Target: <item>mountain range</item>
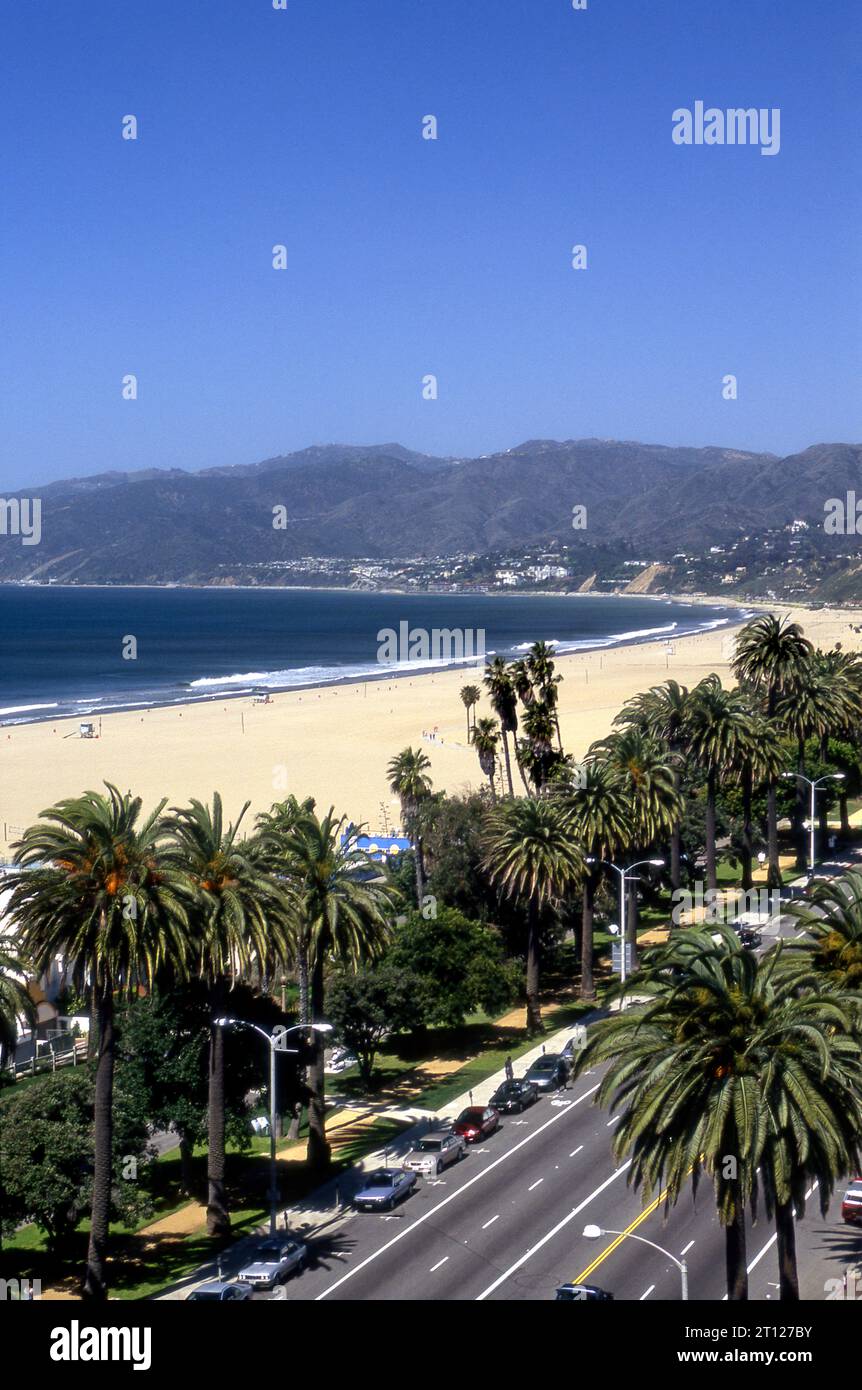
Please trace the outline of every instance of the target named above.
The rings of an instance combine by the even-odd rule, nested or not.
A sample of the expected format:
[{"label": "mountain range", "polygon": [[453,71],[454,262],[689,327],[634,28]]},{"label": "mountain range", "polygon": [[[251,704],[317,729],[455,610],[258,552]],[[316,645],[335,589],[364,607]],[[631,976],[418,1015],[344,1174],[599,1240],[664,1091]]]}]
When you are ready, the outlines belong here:
[{"label": "mountain range", "polygon": [[[307,556],[381,559],[480,554],[553,542],[599,547],[622,543],[654,561],[688,550],[704,551],[756,532],[802,520],[822,537],[825,501],[862,487],[862,444],[818,444],[788,457],[716,447],[688,448],[586,438],[566,441],[532,440],[504,452],[473,458],[436,458],[393,444],[370,446],[324,445],[246,465],[189,472],[177,469],[103,473],[5,495],[41,498],[41,543],[26,547],[16,535],[0,535],[0,581],[25,580],[89,583],[223,583],[232,566],[263,565]],[[587,529],[572,530],[573,507],[587,506]]]}]

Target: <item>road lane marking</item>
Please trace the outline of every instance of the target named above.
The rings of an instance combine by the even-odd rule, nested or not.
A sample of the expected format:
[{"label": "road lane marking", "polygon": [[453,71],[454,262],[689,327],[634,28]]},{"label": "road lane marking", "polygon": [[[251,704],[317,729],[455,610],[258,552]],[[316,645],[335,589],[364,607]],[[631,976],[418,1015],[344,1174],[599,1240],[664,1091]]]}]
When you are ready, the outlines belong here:
[{"label": "road lane marking", "polygon": [[618,1115],[613,1117],[607,1122],[606,1127],[610,1127],[618,1122],[622,1115]]},{"label": "road lane marking", "polygon": [[485,1177],[500,1164],[505,1162],[526,1145],[530,1143],[548,1128],[567,1116],[570,1110],[596,1093],[599,1087],[598,1082],[565,1109],[561,1110],[519,1142],[511,1149],[494,1160],[487,1167],[418,1218],[412,1223],[342,1276],[316,1297],[315,1301],[321,1301],[372,1262],[462,1194]]},{"label": "road lane marking", "polygon": [[653,1283],[645,1292],[640,1298],[639,1301],[643,1301],[647,1299],[654,1290],[656,1286]]},{"label": "road lane marking", "polygon": [[449,1260],[449,1256],[445,1256],[436,1264],[429,1270],[429,1273],[432,1273],[439,1269],[439,1268]]},{"label": "road lane marking", "polygon": [[575,1156],[582,1151],[584,1146],[580,1144],[580,1146],[570,1153],[569,1156],[571,1158]]},{"label": "road lane marking", "polygon": [[680,1253],[680,1258],[684,1257],[686,1253],[690,1250],[695,1243],[695,1240],[691,1240],[686,1246]]},{"label": "road lane marking", "polygon": [[539,1241],[527,1250],[527,1252],[477,1297],[475,1301],[482,1301],[502,1284],[534,1254],[546,1244],[612,1183],[630,1167],[631,1159],[616,1170],[598,1187]]},{"label": "road lane marking", "polygon": [[624,1232],[617,1236],[572,1283],[583,1283],[598,1268],[601,1263],[615,1251],[625,1238],[629,1235],[654,1212],[667,1195],[666,1189],[628,1226]]},{"label": "road lane marking", "polygon": [[545,1180],[541,1177],[529,1187],[528,1192],[533,1190]]},{"label": "road lane marking", "polygon": [[485,1230],[491,1225],[499,1219],[499,1214],[497,1214],[487,1222],[483,1224],[482,1229]]},{"label": "road lane marking", "polygon": [[[752,1261],[747,1267],[747,1275],[751,1273],[777,1241],[777,1232],[772,1235]],[[808,1200],[819,1185],[818,1182],[814,1182],[805,1195],[806,1202]],[[723,1297],[722,1301],[728,1301],[728,1296],[726,1292]]]}]

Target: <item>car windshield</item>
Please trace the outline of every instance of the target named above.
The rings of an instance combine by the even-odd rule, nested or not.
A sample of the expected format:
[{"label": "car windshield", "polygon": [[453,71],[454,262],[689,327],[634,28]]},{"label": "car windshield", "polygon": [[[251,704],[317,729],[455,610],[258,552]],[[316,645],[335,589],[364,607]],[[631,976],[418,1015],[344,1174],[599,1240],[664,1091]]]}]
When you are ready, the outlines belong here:
[{"label": "car windshield", "polygon": [[280,1254],[280,1248],[270,1244],[262,1244],[255,1249],[254,1254],[254,1259],[258,1261],[269,1262],[277,1260]]},{"label": "car windshield", "polygon": [[462,1124],[478,1125],[481,1120],[482,1111],[477,1110],[471,1110],[469,1109],[462,1112],[458,1119],[457,1123]]},{"label": "car windshield", "polygon": [[367,1187],[371,1188],[376,1187],[388,1187],[392,1185],[393,1180],[390,1174],[384,1173],[372,1174],[367,1183]]},{"label": "car windshield", "polygon": [[198,1290],[191,1295],[191,1301],[220,1301],[222,1296],[221,1291],[204,1291]]},{"label": "car windshield", "polygon": [[554,1066],[557,1058],[549,1057],[543,1057],[533,1064],[533,1070],[537,1071],[542,1070],[551,1070]]},{"label": "car windshield", "polygon": [[442,1141],[434,1139],[427,1139],[420,1142],[417,1147],[420,1152],[438,1152],[442,1147]]}]

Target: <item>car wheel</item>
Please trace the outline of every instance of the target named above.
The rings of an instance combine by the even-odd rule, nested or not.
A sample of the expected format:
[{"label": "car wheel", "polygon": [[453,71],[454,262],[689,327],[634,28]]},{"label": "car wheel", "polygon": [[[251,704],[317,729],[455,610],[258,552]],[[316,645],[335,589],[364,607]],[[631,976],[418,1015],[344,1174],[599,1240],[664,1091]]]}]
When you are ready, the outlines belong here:
[{"label": "car wheel", "polygon": [[436,1176],[440,1177],[439,1176],[442,1170],[442,1165],[440,1159],[436,1163],[435,1168]]}]

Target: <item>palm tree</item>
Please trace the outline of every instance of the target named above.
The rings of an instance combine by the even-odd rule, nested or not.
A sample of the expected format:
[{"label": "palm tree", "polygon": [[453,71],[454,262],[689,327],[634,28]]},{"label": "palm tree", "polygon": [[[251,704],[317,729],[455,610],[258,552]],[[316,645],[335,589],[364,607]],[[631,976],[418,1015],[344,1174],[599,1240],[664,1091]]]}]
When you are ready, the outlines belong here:
[{"label": "palm tree", "polygon": [[717,890],[716,817],[716,804],[719,779],[738,757],[747,740],[748,712],[744,697],[739,690],[724,690],[718,676],[713,674],[704,678],[692,692],[683,731],[693,761],[706,769],[706,855],[708,888]]},{"label": "palm tree", "polygon": [[584,857],[573,841],[567,818],[556,803],[545,799],[521,799],[502,803],[491,812],[486,823],[484,838],[485,852],[483,867],[490,880],[504,896],[519,902],[526,907],[528,925],[526,984],[528,1033],[532,1036],[543,1031],[539,998],[540,970],[540,931],[543,912],[561,901],[576,887],[584,872]]},{"label": "palm tree", "polygon": [[424,892],[424,863],[420,830],[419,814],[423,804],[430,797],[432,782],[427,774],[431,764],[427,756],[421,751],[408,747],[390,761],[387,771],[391,790],[400,797],[402,821],[414,847],[417,905],[421,910]]},{"label": "palm tree", "polygon": [[788,944],[784,959],[786,965],[830,988],[857,994],[862,1010],[862,871],[852,870],[838,879],[816,882],[808,900],[789,904],[787,911],[798,919],[805,936]]},{"label": "palm tree", "polygon": [[140,824],[141,802],[106,782],[107,795],[91,791],[60,802],[41,813],[41,820],[27,829],[14,847],[18,868],[6,881],[12,890],[8,908],[19,929],[19,948],[40,975],[60,955],[68,962],[71,981],[83,991],[90,982],[95,996],[98,1037],[94,1109],[94,1162],[91,1222],[83,1297],[101,1300],[107,1296],[106,1252],[113,1180],[113,1086],[115,1047],[114,996],[133,994],[141,985],[149,987],[162,966],[185,973],[188,883],[164,861],[163,802]]},{"label": "palm tree", "polygon": [[[380,871],[367,854],[357,848],[358,827],[346,827],[346,817],[337,818],[332,807],[322,820],[312,813],[297,820],[292,833],[290,851],[302,928],[310,943],[310,1021],[320,1021],[323,1012],[325,967],[330,956],[355,968],[380,954],[390,936],[388,921],[395,898],[394,890],[382,880]],[[325,1094],[324,1051],[318,1032],[311,1035],[312,1057],[308,1070],[308,1163],[317,1171],[329,1166],[330,1149],[325,1132]]]},{"label": "palm tree", "polygon": [[[742,789],[742,816],[741,887],[748,891],[753,885],[753,799],[755,784],[779,777],[785,765],[785,752],[776,721],[768,721],[749,701],[746,727],[738,744],[733,761],[733,770],[740,774]],[[743,699],[751,693],[742,689]]]},{"label": "palm tree", "polygon": [[544,700],[534,700],[526,709],[522,723],[526,737],[520,744],[520,760],[529,773],[537,795],[542,794],[560,757],[553,745],[556,729],[554,714]]},{"label": "palm tree", "polygon": [[[621,725],[634,725],[660,743],[666,744],[677,787],[679,786],[679,766],[684,760],[686,741],[683,733],[691,701],[691,694],[688,688],[671,679],[631,698],[616,717],[613,723]],[[681,822],[678,818],[671,828],[670,853],[670,877],[672,890],[679,889],[681,882]]]},{"label": "palm tree", "polygon": [[[470,712],[479,701],[481,697],[481,691],[478,686],[468,684],[463,687],[460,692],[460,698],[466,709],[467,725],[467,741],[470,742],[471,727]],[[474,714],[474,724],[475,722],[475,712]]]},{"label": "palm tree", "polygon": [[[733,669],[737,679],[755,688],[763,696],[765,717],[771,721],[775,719],[779,698],[791,687],[810,660],[812,645],[804,636],[801,626],[788,618],[767,614],[753,620],[743,627],[737,639]],[[781,887],[777,826],[777,777],[769,776],[767,782],[767,832],[769,869],[767,883],[768,888]]]},{"label": "palm tree", "polygon": [[526,668],[531,680],[533,689],[538,690],[540,698],[552,714],[556,732],[559,752],[563,752],[557,707],[558,701],[558,686],[563,677],[554,674],[555,668],[554,658],[556,648],[543,641],[537,641],[530,647],[526,660]]},{"label": "palm tree", "polygon": [[194,799],[188,808],[174,808],[166,824],[172,843],[168,861],[195,886],[195,899],[191,915],[192,944],[196,969],[208,986],[210,1010],[208,1109],[208,1180],[207,1233],[220,1236],[231,1230],[225,1182],[225,1129],[224,1028],[217,1022],[225,1013],[228,994],[234,982],[245,978],[255,965],[263,971],[276,962],[283,965],[291,958],[290,928],[296,900],[288,884],[273,877],[257,857],[255,845],[240,840],[239,829],[249,803],[244,805],[236,821],[225,826],[221,796],[215,791],[211,808]]},{"label": "palm tree", "polygon": [[509,672],[513,687],[517,696],[521,701],[525,708],[534,702],[535,696],[531,674],[525,659],[521,658],[509,665]]},{"label": "palm tree", "polygon": [[516,736],[518,727],[517,702],[517,695],[511,675],[503,659],[497,655],[488,667],[483,682],[489,693],[492,706],[500,721],[505,765],[509,796],[514,796],[508,738],[509,734]]},{"label": "palm tree", "polygon": [[[682,799],[676,783],[676,778],[663,746],[634,726],[611,735],[592,746],[591,755],[606,757],[611,770],[622,786],[629,804],[629,847],[633,858],[670,833],[682,815]],[[626,915],[626,926],[632,966],[637,963],[637,880],[632,876],[629,881],[629,897]]]},{"label": "palm tree", "polygon": [[762,1182],[768,1208],[776,1216],[782,1298],[792,1298],[795,1276],[791,1232],[807,1177],[815,1173],[822,1179],[821,1205],[827,1205],[835,1179],[858,1159],[862,1104],[859,1082],[860,1043],[853,1038],[849,1010],[839,997],[798,992],[793,983],[740,947],[732,931],[692,928],[647,953],[645,967],[622,988],[637,1001],[594,1027],[589,1045],[577,1060],[577,1072],[607,1063],[595,1102],[623,1111],[612,1142],[616,1159],[631,1156],[630,1181],[648,1196],[656,1188],[667,1190],[668,1203],[675,1204],[691,1176],[695,1189],[703,1172],[712,1179],[719,1218],[726,1235],[727,1297],[732,1300],[748,1299],[744,1214]]},{"label": "palm tree", "polygon": [[500,740],[497,721],[490,718],[482,718],[477,721],[473,728],[471,738],[478,755],[481,768],[489,780],[492,802],[496,802],[495,778],[497,767],[498,748]]},{"label": "palm tree", "polygon": [[627,845],[631,826],[630,808],[624,791],[617,777],[606,761],[591,758],[583,764],[577,786],[562,787],[558,795],[574,837],[587,854],[587,867],[583,883],[580,996],[588,1001],[595,997],[593,966],[593,924],[595,896],[602,874],[602,861],[612,859],[617,850]]},{"label": "palm tree", "polygon": [[15,940],[7,935],[0,939],[0,1074],[5,1066],[7,1054],[13,1055],[17,1044],[19,1020],[24,1020],[32,1026],[36,1020],[35,1005],[27,989],[27,976],[30,972],[26,963],[20,958]]}]

